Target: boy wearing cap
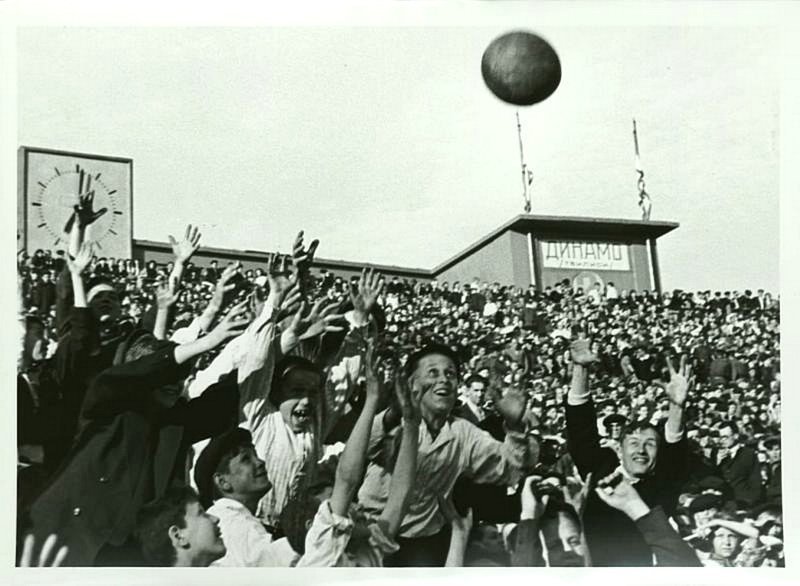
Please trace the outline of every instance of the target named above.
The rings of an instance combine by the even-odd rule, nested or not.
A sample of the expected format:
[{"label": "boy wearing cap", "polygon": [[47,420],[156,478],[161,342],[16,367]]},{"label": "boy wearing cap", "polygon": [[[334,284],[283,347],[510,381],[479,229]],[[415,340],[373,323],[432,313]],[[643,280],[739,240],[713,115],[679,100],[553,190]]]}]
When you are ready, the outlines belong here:
[{"label": "boy wearing cap", "polygon": [[195,466],[194,477],[199,493],[200,503],[207,508],[209,514],[219,519],[219,525],[227,550],[224,557],[214,562],[214,565],[241,567],[289,567],[295,557],[287,546],[276,542],[255,514],[259,501],[271,487],[264,462],[257,457],[250,433],[246,430],[236,427],[212,439],[200,455]]}]

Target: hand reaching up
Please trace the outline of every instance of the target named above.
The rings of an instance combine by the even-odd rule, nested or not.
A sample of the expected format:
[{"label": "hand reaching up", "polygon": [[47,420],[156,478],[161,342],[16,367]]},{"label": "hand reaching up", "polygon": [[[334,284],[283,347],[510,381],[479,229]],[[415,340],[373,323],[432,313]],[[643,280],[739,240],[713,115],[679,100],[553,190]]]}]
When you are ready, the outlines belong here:
[{"label": "hand reaching up", "polygon": [[235,288],[235,284],[230,282],[236,274],[241,263],[235,263],[226,267],[219,278],[215,286],[209,305],[217,309],[221,308],[222,306],[225,293],[231,291]]},{"label": "hand reaching up", "polygon": [[356,322],[363,324],[367,322],[371,311],[374,306],[377,299],[383,289],[383,285],[380,281],[380,275],[371,269],[367,270],[365,267],[362,272],[355,290],[351,290],[350,295],[354,310]]},{"label": "hand reaching up", "polygon": [[93,256],[93,244],[89,241],[84,241],[81,245],[77,254],[74,258],[69,254],[66,255],[66,262],[69,270],[72,275],[81,275],[90,264]]},{"label": "hand reaching up", "polygon": [[565,501],[575,509],[580,518],[582,519],[591,485],[592,473],[588,474],[585,480],[582,479],[576,467],[574,467],[572,475],[566,477],[566,485],[562,489]]},{"label": "hand reaching up", "polygon": [[570,355],[573,363],[585,367],[587,367],[598,361],[597,356],[590,351],[591,343],[586,337],[584,333],[580,332],[576,340],[573,341],[570,348]]},{"label": "hand reaching up", "polygon": [[313,261],[316,250],[319,244],[319,239],[314,239],[306,250],[303,246],[304,231],[301,230],[296,237],[293,247],[293,266],[295,271],[300,275],[307,273]]},{"label": "hand reaching up", "polygon": [[159,310],[163,310],[168,309],[176,303],[180,294],[180,290],[175,279],[167,279],[167,281],[160,283],[157,287],[156,292],[157,306]]},{"label": "hand reaching up", "polygon": [[398,373],[395,379],[395,392],[401,412],[404,421],[417,426],[421,421],[420,396],[412,393],[408,380],[402,374]]},{"label": "hand reaching up", "polygon": [[322,310],[323,299],[319,299],[308,311],[306,302],[301,302],[299,308],[294,317],[281,334],[281,348],[284,354],[287,353],[302,341],[313,338],[327,332],[336,332],[343,331],[345,327],[333,325],[335,321],[340,320],[344,316],[332,313],[337,309],[338,304],[330,304]]},{"label": "hand reaching up", "polygon": [[670,380],[666,385],[662,385],[670,402],[678,407],[683,407],[687,399],[688,393],[694,384],[691,365],[688,364],[687,358],[685,355],[681,357],[679,370],[676,371],[670,357],[667,357],[666,361],[670,375]]},{"label": "hand reaching up", "polygon": [[526,414],[526,409],[528,401],[528,397],[521,391],[514,389],[508,389],[503,397],[496,401],[495,408],[505,421],[506,427],[510,430],[520,431],[524,426],[524,418]]},{"label": "hand reaching up", "polygon": [[77,218],[79,228],[83,229],[87,227],[103,216],[107,212],[107,208],[102,208],[95,212],[93,208],[95,193],[91,188],[91,182],[92,176],[81,169],[79,173],[78,199],[78,203],[73,206],[73,211],[64,228],[64,232],[68,234],[70,233]]},{"label": "hand reaching up", "polygon": [[202,236],[197,227],[193,227],[190,223],[186,229],[184,239],[179,242],[171,235],[169,235],[169,241],[172,248],[176,263],[186,263],[198,249],[200,240]]},{"label": "hand reaching up", "polygon": [[208,335],[216,346],[231,338],[238,336],[245,330],[250,320],[247,301],[244,301],[232,307],[223,318],[220,322]]}]

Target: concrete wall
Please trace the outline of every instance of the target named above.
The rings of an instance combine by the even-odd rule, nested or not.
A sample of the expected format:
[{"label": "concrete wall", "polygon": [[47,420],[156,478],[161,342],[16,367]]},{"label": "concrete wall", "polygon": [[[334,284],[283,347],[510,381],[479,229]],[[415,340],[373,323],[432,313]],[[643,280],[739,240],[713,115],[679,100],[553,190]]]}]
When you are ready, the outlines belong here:
[{"label": "concrete wall", "polygon": [[[520,235],[507,231],[460,261],[436,275],[436,279],[441,282],[470,282],[476,277],[482,281],[493,282],[497,281],[502,284],[516,284],[515,273],[515,268],[519,263],[519,257]],[[521,241],[524,246],[524,236]]]}]

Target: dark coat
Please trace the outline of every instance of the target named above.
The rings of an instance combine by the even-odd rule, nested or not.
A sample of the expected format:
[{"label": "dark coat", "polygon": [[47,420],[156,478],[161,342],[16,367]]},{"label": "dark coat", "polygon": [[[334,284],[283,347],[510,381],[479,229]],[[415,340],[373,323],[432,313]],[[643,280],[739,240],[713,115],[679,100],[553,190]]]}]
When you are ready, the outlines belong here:
[{"label": "dark coat", "polygon": [[189,401],[181,400],[171,409],[159,409],[153,404],[153,391],[165,385],[182,382],[188,368],[174,363],[174,344],[166,343],[164,347],[137,360],[110,368],[98,376],[87,393],[81,415],[82,425],[75,445],[62,468],[32,505],[29,515],[30,529],[40,544],[51,533],[56,533],[70,550],[64,565],[79,566],[92,565],[99,551],[106,545],[119,546],[128,542],[135,527],[136,515],[143,504],[164,494],[168,486],[186,484],[186,457],[191,444],[222,432],[236,423],[239,398],[235,375],[214,384],[199,397]]},{"label": "dark coat", "polygon": [[759,503],[763,495],[760,466],[755,451],[748,447],[741,447],[733,458],[727,457],[719,463],[718,467],[724,478],[732,489],[734,497],[738,504],[750,507]]},{"label": "dark coat", "polygon": [[[589,473],[593,474],[583,520],[586,539],[594,566],[652,566],[652,552],[635,523],[623,513],[605,504],[594,491],[597,481],[613,472],[621,463],[612,448],[601,448],[597,428],[596,411],[592,400],[580,406],[566,405],[567,435],[568,450],[584,480]],[[661,441],[653,474],[636,482],[635,488],[646,504],[652,508],[660,505],[668,516],[674,511],[681,486],[687,478],[688,445],[685,437],[678,442],[673,444]]]}]

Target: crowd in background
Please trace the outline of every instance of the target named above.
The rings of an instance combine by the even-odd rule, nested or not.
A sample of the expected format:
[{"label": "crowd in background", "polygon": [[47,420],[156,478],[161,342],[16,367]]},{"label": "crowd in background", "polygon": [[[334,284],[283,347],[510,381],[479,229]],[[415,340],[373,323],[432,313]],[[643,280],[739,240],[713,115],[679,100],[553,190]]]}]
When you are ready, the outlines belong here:
[{"label": "crowd in background", "polygon": [[[446,536],[441,565],[612,565],[642,565],[639,560],[604,551],[590,517],[603,507],[633,519],[657,564],[751,566],[782,565],[780,343],[779,300],[764,292],[619,291],[612,282],[583,291],[567,281],[538,290],[476,280],[467,283],[425,282],[393,277],[343,277],[313,269],[313,246],[290,258],[247,272],[236,263],[216,262],[201,268],[190,262],[200,236],[189,230],[183,242],[172,241],[176,259],[167,265],[98,257],[83,245],[74,255],[40,250],[17,258],[23,342],[18,376],[19,511],[33,510],[79,458],[75,455],[112,424],[107,419],[100,428],[85,425],[91,385],[126,385],[124,365],[148,360],[147,354],[164,350],[159,346],[119,361],[118,340],[130,340],[131,332],[164,330],[156,338],[187,347],[213,335],[216,328],[229,328],[195,354],[175,378],[185,399],[198,400],[222,384],[223,376],[196,392],[192,387],[246,334],[256,340],[273,326],[267,319],[254,334],[252,323],[273,300],[277,274],[292,273],[305,301],[301,307],[284,302],[300,319],[319,324],[316,352],[296,352],[313,361],[335,398],[328,409],[338,415],[315,427],[313,436],[293,474],[313,476],[310,492],[325,474],[307,468],[310,452],[333,485],[333,495],[313,502],[314,522],[301,549],[280,509],[271,516],[253,507],[266,529],[264,540],[274,544],[284,537],[284,556],[246,565],[288,565],[340,565],[348,540],[334,547],[329,533],[355,534],[362,510],[387,511],[368,539],[372,557],[399,555],[414,541]],[[529,443],[514,461],[518,471],[494,477],[487,467],[498,465],[486,455],[479,465],[464,464],[452,490],[434,507],[448,525],[443,530],[431,520],[409,521],[416,506],[398,497],[404,517],[391,507],[398,467],[437,449],[435,432],[411,455],[405,432],[425,426],[400,394],[379,400],[369,381],[391,388],[402,372],[421,368],[429,357],[446,356],[457,368],[457,402],[449,416],[453,432],[467,424],[504,449],[512,439],[508,397],[523,397],[525,407],[516,420]],[[647,429],[657,430],[658,465],[666,465],[668,447],[684,446],[675,494],[648,497],[646,481],[632,473],[623,444],[632,436],[647,444]],[[200,493],[168,483],[143,491],[140,511],[130,511],[130,519],[150,513],[150,530],[157,532],[169,502],[201,520],[212,503],[196,474],[189,483]],[[196,438],[212,441],[188,450],[195,474],[208,449],[253,444],[252,461],[265,461],[273,486],[279,465],[259,445],[259,432],[251,421],[245,440],[219,427]],[[373,403],[396,408],[403,433],[396,433],[388,462],[381,462],[375,438],[359,435],[378,425]],[[75,273],[84,281],[90,309],[104,294],[116,296],[115,330],[108,335],[102,306],[84,319],[75,315]],[[80,355],[78,332],[94,328],[97,346],[84,360],[103,364],[104,369],[62,364]],[[351,317],[372,294],[367,308],[371,342],[354,342],[349,358],[342,351],[360,325]],[[282,413],[287,425],[326,416],[320,404],[308,413],[295,396],[291,413]],[[590,473],[581,442],[614,464]],[[180,540],[169,533],[176,555],[146,559],[170,566],[184,559]],[[83,547],[70,532],[53,530],[73,553]],[[654,545],[647,532],[678,537],[670,546]],[[198,334],[186,336],[212,305],[215,312]],[[226,323],[225,311],[232,306],[249,325]],[[120,545],[129,537],[109,531],[100,541]],[[384,489],[381,507],[372,506],[371,485]],[[292,498],[275,497],[270,507],[296,507]],[[578,421],[591,420],[589,437],[575,430]],[[234,538],[223,523],[222,537],[230,553]],[[274,336],[291,329],[276,316]],[[105,347],[116,347],[117,359],[101,359]],[[309,548],[314,539],[326,556],[314,558]],[[680,413],[672,440],[669,430],[676,407]],[[418,465],[417,480],[437,472]],[[243,367],[239,362],[239,396],[244,396]],[[227,485],[221,480],[210,493],[220,497]],[[63,389],[82,387],[77,399]],[[145,482],[159,485],[156,470]],[[67,515],[85,516],[76,505]],[[272,414],[284,411],[278,400]],[[162,541],[173,526],[164,525]]]}]

